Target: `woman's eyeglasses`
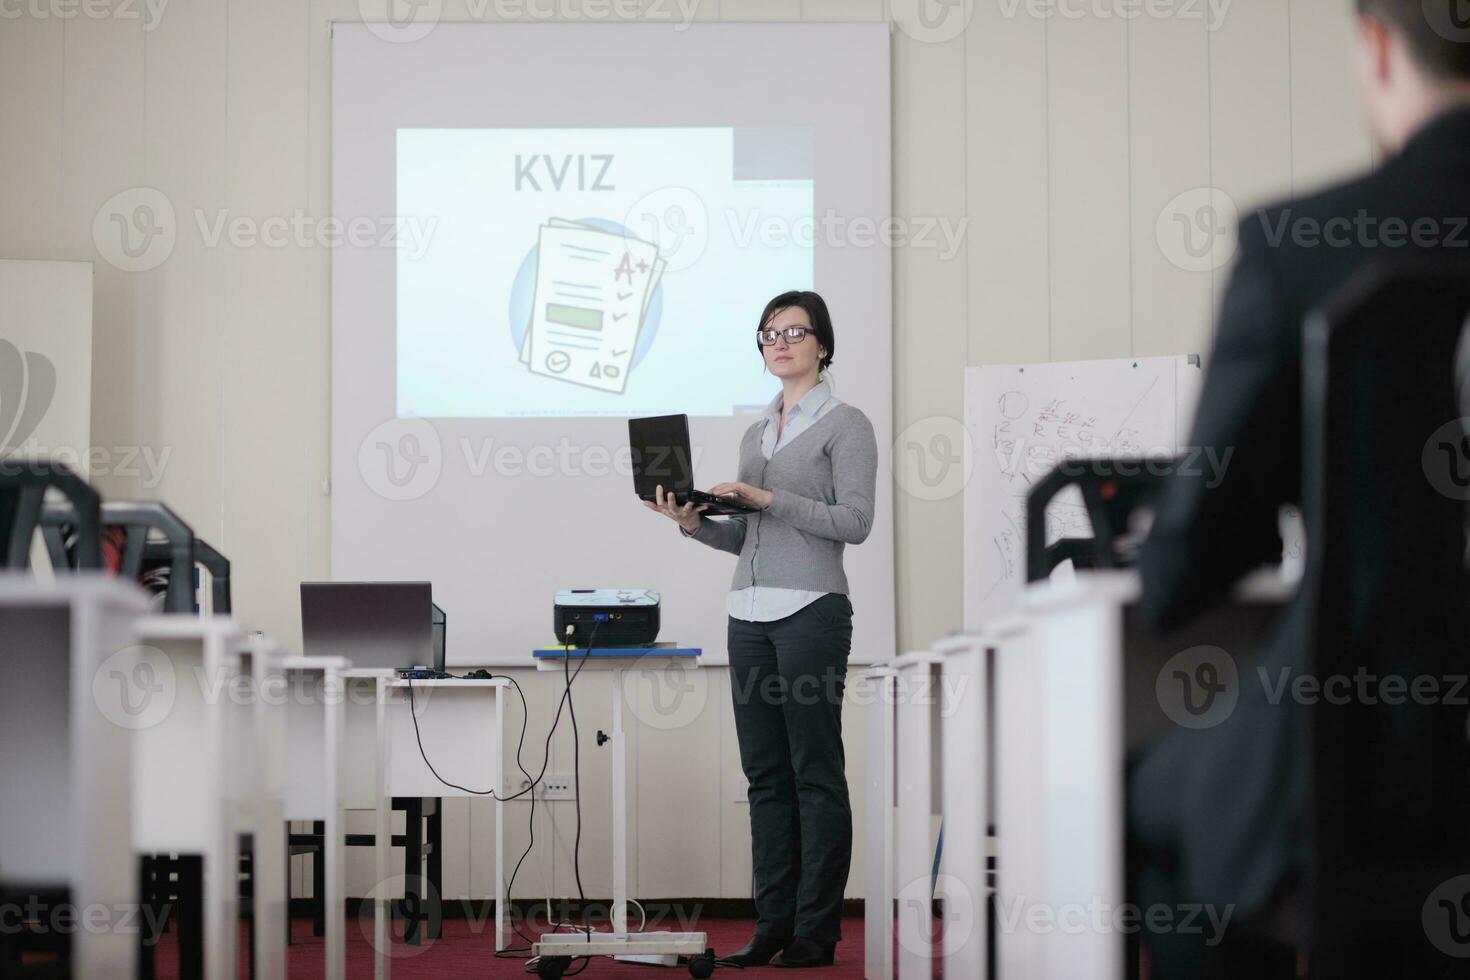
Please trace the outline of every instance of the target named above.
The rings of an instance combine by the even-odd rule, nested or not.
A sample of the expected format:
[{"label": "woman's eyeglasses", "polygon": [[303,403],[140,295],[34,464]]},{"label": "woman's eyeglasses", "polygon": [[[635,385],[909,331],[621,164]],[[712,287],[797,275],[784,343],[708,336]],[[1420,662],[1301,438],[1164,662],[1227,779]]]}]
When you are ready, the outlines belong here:
[{"label": "woman's eyeglasses", "polygon": [[810,328],[799,326],[793,326],[782,329],[765,328],[757,331],[759,344],[763,346],[771,346],[777,343],[783,335],[789,344],[793,345],[802,342],[808,334]]}]

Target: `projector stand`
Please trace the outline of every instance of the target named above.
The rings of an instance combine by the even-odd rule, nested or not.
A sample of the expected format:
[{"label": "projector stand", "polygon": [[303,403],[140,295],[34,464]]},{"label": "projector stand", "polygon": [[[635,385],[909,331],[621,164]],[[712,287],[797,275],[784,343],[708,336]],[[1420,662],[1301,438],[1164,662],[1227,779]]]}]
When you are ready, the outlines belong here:
[{"label": "projector stand", "polygon": [[[645,671],[666,670],[673,666],[697,667],[699,650],[688,648],[596,648],[581,669],[612,671],[612,724],[607,740],[611,748],[613,844],[613,899],[611,911],[611,932],[580,933],[546,932],[532,946],[532,957],[538,957],[537,974],[543,980],[559,980],[577,956],[646,957],[645,962],[657,962],[660,957],[690,956],[689,973],[700,980],[712,976],[715,958],[705,932],[629,932],[627,926],[627,891],[628,839],[626,757],[623,724],[623,678],[626,670]],[[569,655],[575,659],[587,655],[585,650],[569,652],[560,649],[535,651],[538,671],[564,671],[560,659]]]}]

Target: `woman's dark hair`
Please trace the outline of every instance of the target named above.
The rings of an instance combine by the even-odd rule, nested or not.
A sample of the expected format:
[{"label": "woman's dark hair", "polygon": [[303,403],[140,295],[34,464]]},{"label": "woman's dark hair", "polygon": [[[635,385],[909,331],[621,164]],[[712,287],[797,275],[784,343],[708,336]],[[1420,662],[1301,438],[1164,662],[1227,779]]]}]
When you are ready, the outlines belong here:
[{"label": "woman's dark hair", "polygon": [[[788,291],[775,297],[766,305],[758,325],[758,331],[764,328],[773,315],[782,310],[792,307],[799,307],[807,313],[814,338],[826,352],[819,365],[819,370],[824,370],[832,363],[835,352],[835,338],[830,316],[826,304],[820,295],[811,291]],[[758,340],[758,349],[764,357],[763,349]]]},{"label": "woman's dark hair", "polygon": [[1441,79],[1470,81],[1470,46],[1467,42],[1467,25],[1459,12],[1461,0],[1356,0],[1357,13],[1377,18],[1398,31],[1407,43],[1415,61],[1428,73]]}]

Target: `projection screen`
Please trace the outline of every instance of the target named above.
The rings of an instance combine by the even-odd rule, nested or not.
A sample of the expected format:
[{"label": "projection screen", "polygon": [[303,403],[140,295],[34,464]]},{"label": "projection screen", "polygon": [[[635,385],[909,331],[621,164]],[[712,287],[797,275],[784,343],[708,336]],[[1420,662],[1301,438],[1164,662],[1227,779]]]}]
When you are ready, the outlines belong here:
[{"label": "projection screen", "polygon": [[342,235],[332,265],[332,577],[337,580],[429,580],[447,620],[450,664],[528,664],[531,649],[552,643],[552,597],[559,588],[654,588],[662,594],[662,640],[703,648],[708,663],[725,663],[725,598],[735,557],[684,539],[670,521],[643,508],[633,492],[626,419],[642,415],[688,413],[697,486],[735,479],[738,441],[781,387],[765,370],[753,336],[764,303],[786,289],[815,289],[826,298],[835,326],[834,395],[864,410],[875,427],[881,456],[873,533],[845,557],[855,615],[853,662],[868,662],[894,652],[891,468],[891,209],[889,39],[886,24],[694,24],[445,23],[407,44],[359,23],[333,25],[332,211]]}]

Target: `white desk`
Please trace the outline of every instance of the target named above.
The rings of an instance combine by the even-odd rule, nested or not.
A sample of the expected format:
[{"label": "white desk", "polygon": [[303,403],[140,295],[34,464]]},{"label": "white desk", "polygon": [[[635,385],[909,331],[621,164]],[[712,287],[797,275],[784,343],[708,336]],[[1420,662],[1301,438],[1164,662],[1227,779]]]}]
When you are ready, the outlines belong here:
[{"label": "white desk", "polygon": [[[81,909],[102,908],[120,916],[137,907],[138,868],[128,843],[133,824],[130,800],[132,749],[114,719],[126,720],[125,699],[138,667],[133,621],[148,607],[141,591],[94,572],[63,576],[54,584],[41,583],[28,573],[0,572],[0,633],[6,655],[7,682],[0,686],[0,745],[8,746],[0,761],[0,867],[12,883],[68,889],[68,901]],[[139,938],[136,929],[78,930],[71,939],[73,976],[128,980],[135,976]]]},{"label": "white desk", "polygon": [[876,704],[869,717],[866,857],[865,978],[891,980],[894,967],[894,903],[898,903],[898,961],[902,980],[931,976],[932,960],[929,888],[934,841],[928,821],[935,771],[939,776],[945,847],[935,891],[943,899],[945,976],[985,977],[990,855],[995,854],[996,964],[1000,977],[1121,980],[1128,934],[1117,927],[1093,928],[1095,911],[1108,917],[1125,902],[1124,847],[1125,756],[1172,725],[1156,691],[1157,676],[1171,654],[1201,643],[1222,644],[1236,657],[1248,657],[1296,586],[1271,573],[1249,577],[1230,601],[1189,626],[1164,636],[1143,627],[1135,605],[1140,591],[1136,575],[1125,571],[1086,571],[1067,581],[1037,583],[1026,590],[1018,608],[973,633],[958,634],[859,674],[857,690]]},{"label": "white desk", "polygon": [[[1173,725],[1156,691],[1158,675],[1172,654],[1204,642],[1226,648],[1233,657],[1248,659],[1295,586],[1272,573],[1253,576],[1237,587],[1234,598],[1166,636],[1142,627],[1135,605],[1140,592],[1137,575],[1126,570],[1078,571],[1075,581],[1035,583],[1023,595],[1019,620],[991,635],[995,668],[998,926],[997,963],[1001,976],[1122,979],[1128,934],[1116,926],[1092,927],[1097,912],[1107,924],[1126,900],[1125,845],[1126,755]],[[1040,926],[1028,925],[1029,914],[1043,912]]]},{"label": "white desk", "polygon": [[928,980],[932,975],[933,953],[932,872],[936,841],[933,829],[934,797],[933,774],[934,717],[936,713],[940,656],[931,650],[904,654],[895,659],[895,719],[897,764],[897,799],[895,871],[898,924],[898,975],[901,980]]},{"label": "white desk", "polygon": [[391,973],[391,938],[392,904],[397,897],[396,882],[391,873],[391,797],[387,783],[388,738],[387,707],[391,697],[389,685],[396,677],[396,671],[382,668],[346,669],[343,676],[345,690],[344,733],[342,748],[343,790],[343,810],[374,810],[374,885],[367,898],[373,903],[374,919],[372,940],[375,980],[389,980]]},{"label": "white desk", "polygon": [[[612,767],[613,889],[610,932],[589,936],[573,933],[544,933],[532,949],[532,954],[548,960],[577,956],[686,955],[700,959],[701,966],[691,966],[690,973],[697,975],[705,961],[712,967],[706,932],[629,932],[627,925],[627,874],[632,850],[627,815],[627,750],[623,725],[625,673],[693,669],[698,669],[698,657],[656,651],[651,653],[636,652],[625,656],[609,655],[601,649],[588,658],[583,651],[572,651],[573,670],[612,671],[612,722],[608,733]],[[557,656],[537,656],[536,664],[538,671],[566,671],[566,656],[559,651]],[[500,823],[497,817],[497,841]]]},{"label": "white desk", "polygon": [[[898,905],[899,973],[904,978],[931,976],[934,952],[931,893],[943,903],[943,952],[945,976],[985,977],[988,951],[987,922],[990,894],[987,863],[994,850],[991,823],[989,682],[993,634],[956,634],[937,641],[930,650],[899,657],[892,666],[873,667],[858,677],[875,708],[869,719],[868,849],[865,976],[870,980],[890,980],[893,974],[894,902]],[[936,840],[931,831],[931,809],[936,796],[943,821],[944,849],[940,873],[931,879]],[[895,780],[898,786],[896,820],[894,816]],[[931,780],[939,774],[938,794]]]},{"label": "white desk", "polygon": [[984,978],[988,962],[987,920],[989,904],[987,862],[990,852],[990,747],[993,740],[989,722],[989,674],[993,639],[987,635],[957,634],[938,641],[932,649],[941,658],[942,682],[940,687],[941,805],[944,821],[943,863],[936,890],[944,902],[943,951],[945,976]]},{"label": "white desk", "polygon": [[[385,680],[384,724],[386,731],[386,804],[393,797],[474,797],[500,791],[503,786],[502,769],[505,689],[510,685],[508,679],[499,677],[483,679]],[[508,919],[503,875],[504,863],[503,803],[495,801],[494,859],[495,951],[503,950]],[[380,880],[386,880],[386,858],[380,853]],[[380,828],[385,819],[380,809]],[[461,788],[448,786],[440,778]],[[380,831],[379,842],[387,836]]]},{"label": "white desk", "polygon": [[893,837],[895,793],[894,754],[894,714],[896,669],[887,665],[876,665],[859,672],[855,691],[872,705],[867,721],[866,746],[867,756],[865,797],[866,813],[865,851],[864,976],[869,980],[893,980],[894,841]]},{"label": "white desk", "polygon": [[342,980],[344,968],[344,902],[342,772],[341,762],[345,692],[344,671],[349,667],[345,658],[291,656],[281,661],[287,688],[285,719],[286,773],[284,816],[287,821],[322,821],[325,829],[321,859],[324,863],[326,924],[325,929],[325,977],[329,980]]},{"label": "white desk", "polygon": [[1031,652],[1031,638],[1025,619],[1017,616],[1010,632],[992,646],[995,714],[991,725],[995,740],[995,802],[997,841],[996,901],[997,905],[996,968],[1001,977],[1039,975],[1044,961],[1041,935],[1024,927],[1026,904],[1036,902],[1043,889],[1043,849],[1040,833],[1045,809],[1043,776],[1045,771],[1037,729],[1041,723],[1044,698],[1042,663]]},{"label": "white desk", "polygon": [[[895,850],[897,891],[869,864],[869,945],[868,980],[889,980],[892,925],[883,911],[898,903],[898,972],[901,980],[924,980],[932,975],[933,953],[930,884],[935,842],[929,824],[937,769],[945,847],[935,893],[944,900],[944,974],[978,978],[986,976],[991,813],[997,824],[997,972],[1003,977],[1113,977],[1123,964],[1123,935],[1089,930],[1032,929],[1027,910],[1090,909],[1099,899],[1122,902],[1122,637],[1120,603],[1131,596],[1126,580],[1082,580],[1082,587],[1039,585],[1026,593],[1025,615],[1013,614],[983,630],[946,637],[929,650],[903,655],[887,670],[872,671],[872,682],[893,684],[892,713],[879,711],[870,723],[869,758],[896,769],[898,817],[890,839],[871,841],[869,860]],[[883,811],[870,786],[870,814]],[[996,772],[990,772],[992,741]]]},{"label": "white desk", "polygon": [[240,653],[245,637],[231,618],[148,614],[135,622],[144,665],[156,679],[140,710],[133,717],[133,850],[139,855],[175,853],[201,855],[204,869],[204,969],[206,980],[226,980],[235,974],[238,913],[238,834],[253,829],[241,817],[251,785],[230,770],[226,744],[232,687],[240,675]]},{"label": "white desk", "polygon": [[251,864],[253,953],[256,980],[283,980],[286,975],[285,932],[289,915],[289,885],[285,871],[287,856],[286,839],[283,833],[286,783],[285,766],[285,679],[282,665],[286,652],[274,641],[258,633],[247,635],[239,648],[241,697],[230,697],[226,744],[231,772],[241,774],[243,791],[237,796],[240,824],[250,827],[252,854]]}]

